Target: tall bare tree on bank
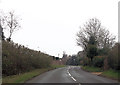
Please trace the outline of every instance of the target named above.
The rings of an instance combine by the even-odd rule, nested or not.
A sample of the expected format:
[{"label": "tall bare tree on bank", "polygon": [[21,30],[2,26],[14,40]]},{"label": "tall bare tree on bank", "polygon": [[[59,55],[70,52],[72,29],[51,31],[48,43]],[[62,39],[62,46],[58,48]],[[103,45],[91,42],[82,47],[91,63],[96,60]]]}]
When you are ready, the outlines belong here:
[{"label": "tall bare tree on bank", "polygon": [[14,31],[19,29],[20,27],[18,18],[15,14],[14,11],[9,12],[8,14],[4,16],[4,20],[5,24],[3,24],[7,26],[5,26],[9,31],[9,37],[7,39],[9,42],[11,39],[11,37]]},{"label": "tall bare tree on bank", "polygon": [[96,44],[98,49],[107,49],[112,48],[115,42],[115,36],[114,36],[111,34],[110,34],[109,30],[105,29],[101,24],[101,23],[98,19],[94,18],[91,19],[87,22],[85,23],[83,27],[80,27],[80,30],[77,34],[77,45],[81,46],[84,50],[86,52],[87,51],[87,47],[89,40],[90,37],[93,36],[95,37],[95,41],[98,42]]}]

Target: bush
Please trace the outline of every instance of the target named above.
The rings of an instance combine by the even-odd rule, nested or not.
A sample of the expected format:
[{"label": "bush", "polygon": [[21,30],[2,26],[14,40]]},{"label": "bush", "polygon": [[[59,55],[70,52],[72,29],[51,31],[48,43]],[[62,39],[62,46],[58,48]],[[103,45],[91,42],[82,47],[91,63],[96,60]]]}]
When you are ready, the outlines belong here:
[{"label": "bush", "polygon": [[120,63],[119,65],[120,59],[120,51],[119,53],[120,49],[120,43],[116,43],[112,49],[109,53],[108,58],[108,63],[111,68],[116,70],[120,70]]},{"label": "bush", "polygon": [[103,67],[104,65],[104,61],[105,57],[101,56],[95,56],[93,59],[93,66],[98,67]]},{"label": "bush", "polygon": [[84,66],[89,65],[90,65],[90,59],[87,57],[83,57],[83,64]]}]

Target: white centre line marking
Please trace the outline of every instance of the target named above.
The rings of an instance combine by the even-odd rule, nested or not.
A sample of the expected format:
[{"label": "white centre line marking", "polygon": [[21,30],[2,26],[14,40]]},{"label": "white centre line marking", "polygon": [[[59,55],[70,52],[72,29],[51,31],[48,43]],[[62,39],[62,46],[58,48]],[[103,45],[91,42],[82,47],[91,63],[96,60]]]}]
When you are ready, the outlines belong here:
[{"label": "white centre line marking", "polygon": [[71,75],[68,71],[68,73],[71,78]]},{"label": "white centre line marking", "polygon": [[75,81],[77,80],[71,76],[71,78]]},{"label": "white centre line marking", "polygon": [[67,70],[68,75],[75,81],[77,80],[75,78],[71,76],[70,72]]}]

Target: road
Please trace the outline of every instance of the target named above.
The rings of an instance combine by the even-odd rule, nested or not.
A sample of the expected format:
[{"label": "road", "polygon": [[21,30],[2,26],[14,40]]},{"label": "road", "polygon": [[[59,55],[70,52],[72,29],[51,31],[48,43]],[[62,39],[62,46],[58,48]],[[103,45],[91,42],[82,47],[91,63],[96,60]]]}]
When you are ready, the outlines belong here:
[{"label": "road", "polygon": [[99,76],[98,76],[94,74],[92,74],[88,72],[84,71],[78,66],[70,66],[66,67],[60,68],[53,70],[49,71],[38,76],[26,82],[27,83],[79,83],[79,85],[81,85],[81,83],[117,83],[117,81],[115,80],[113,80]]}]

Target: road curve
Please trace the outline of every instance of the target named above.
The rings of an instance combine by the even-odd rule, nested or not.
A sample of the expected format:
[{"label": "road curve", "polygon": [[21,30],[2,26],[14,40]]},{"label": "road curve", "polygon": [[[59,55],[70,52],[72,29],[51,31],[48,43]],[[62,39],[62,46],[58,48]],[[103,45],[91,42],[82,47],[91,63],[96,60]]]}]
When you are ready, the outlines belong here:
[{"label": "road curve", "polygon": [[118,81],[109,79],[107,78],[102,77],[92,74],[88,72],[83,71],[79,66],[69,66],[61,68],[60,68],[46,72],[36,77],[31,79],[32,80],[30,80],[25,83],[80,83],[78,84],[83,83],[118,83]]}]

